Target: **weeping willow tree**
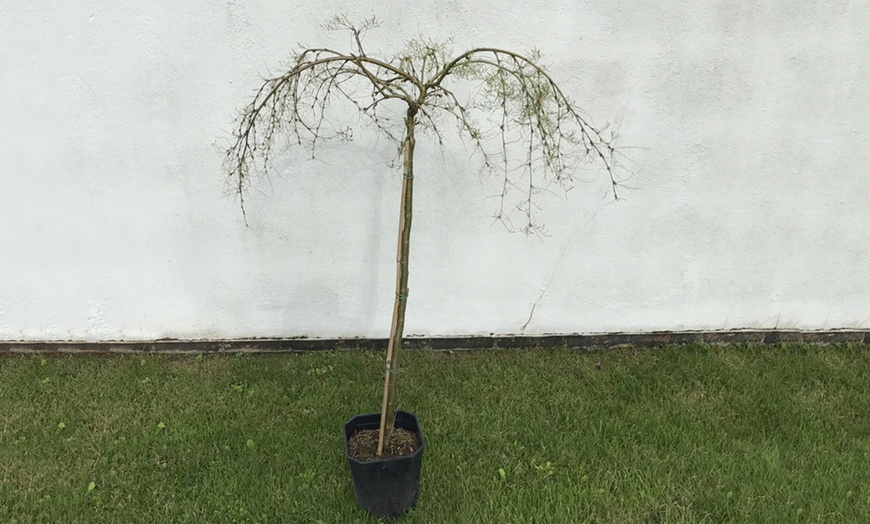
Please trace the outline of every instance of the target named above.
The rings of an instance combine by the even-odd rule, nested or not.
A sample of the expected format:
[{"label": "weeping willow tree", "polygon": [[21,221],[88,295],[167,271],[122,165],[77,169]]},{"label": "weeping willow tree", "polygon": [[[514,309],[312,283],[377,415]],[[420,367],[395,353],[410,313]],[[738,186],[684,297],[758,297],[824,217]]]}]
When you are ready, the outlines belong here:
[{"label": "weeping willow tree", "polygon": [[[344,52],[328,48],[308,48],[294,54],[285,73],[265,79],[234,125],[233,139],[224,159],[230,191],[238,194],[244,216],[246,191],[256,176],[273,169],[272,160],[289,146],[301,146],[313,156],[320,142],[332,138],[351,138],[353,127],[335,125],[330,109],[337,103],[351,110],[348,122],[366,122],[395,145],[402,176],[396,262],[395,296],[387,354],[377,454],[381,455],[395,421],[397,383],[408,294],[410,237],[413,213],[414,154],[418,132],[433,137],[442,146],[449,126],[474,148],[484,172],[499,177],[500,203],[495,217],[509,229],[532,233],[542,231],[536,219],[537,197],[555,186],[567,190],[575,183],[574,175],[580,163],[590,163],[607,173],[613,197],[617,199],[618,181],[615,174],[613,135],[605,136],[606,126],[595,128],[548,73],[537,50],[525,55],[499,48],[477,47],[451,56],[449,44],[421,39],[410,40],[401,52],[388,58],[367,55],[362,42],[363,33],[379,24],[373,18],[356,25],[341,15],[326,23],[325,29],[347,31],[351,38],[351,51]],[[391,118],[389,107],[399,103],[403,109],[400,119]]]}]

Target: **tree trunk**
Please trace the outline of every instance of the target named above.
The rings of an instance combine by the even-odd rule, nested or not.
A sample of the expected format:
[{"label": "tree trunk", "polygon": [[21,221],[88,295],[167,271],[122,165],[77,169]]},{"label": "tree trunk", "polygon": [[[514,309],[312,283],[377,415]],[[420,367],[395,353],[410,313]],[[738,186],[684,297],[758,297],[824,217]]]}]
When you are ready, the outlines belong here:
[{"label": "tree trunk", "polygon": [[397,403],[397,375],[399,371],[399,359],[401,352],[406,308],[408,295],[409,253],[413,195],[413,159],[415,144],[414,130],[417,107],[411,106],[407,111],[405,120],[406,134],[403,144],[403,179],[398,234],[396,285],[393,316],[386,360],[386,368],[377,455],[382,455],[384,444],[391,434],[394,426]]}]

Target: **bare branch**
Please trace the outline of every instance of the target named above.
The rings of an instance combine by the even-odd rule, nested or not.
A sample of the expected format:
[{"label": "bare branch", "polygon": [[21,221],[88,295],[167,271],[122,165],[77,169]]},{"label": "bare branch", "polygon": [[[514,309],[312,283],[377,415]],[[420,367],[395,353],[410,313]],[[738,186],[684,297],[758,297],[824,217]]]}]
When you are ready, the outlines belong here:
[{"label": "bare branch", "polygon": [[[552,181],[567,191],[572,187],[574,171],[579,163],[597,164],[608,174],[614,199],[618,199],[619,182],[614,171],[619,165],[614,159],[613,138],[608,139],[603,134],[607,127],[597,128],[590,124],[547,72],[539,63],[541,55],[534,51],[528,57],[506,50],[494,48],[476,48],[461,54],[441,67],[424,85],[433,91],[447,95],[450,104],[436,104],[439,108],[452,114],[459,124],[460,136],[471,141],[483,158],[483,172],[494,172],[497,166],[503,178],[499,210],[495,216],[513,231],[505,201],[515,184],[510,181],[514,175],[526,180],[523,199],[513,208],[524,213],[525,232],[540,231],[533,217],[538,207],[534,201]],[[472,112],[496,114],[494,130],[499,137],[500,150],[495,153],[484,148],[485,135],[471,116]],[[453,90],[443,87],[448,80],[483,84],[483,89],[465,103],[460,103]],[[524,160],[511,164],[509,153],[510,145],[519,139],[528,147]]]}]

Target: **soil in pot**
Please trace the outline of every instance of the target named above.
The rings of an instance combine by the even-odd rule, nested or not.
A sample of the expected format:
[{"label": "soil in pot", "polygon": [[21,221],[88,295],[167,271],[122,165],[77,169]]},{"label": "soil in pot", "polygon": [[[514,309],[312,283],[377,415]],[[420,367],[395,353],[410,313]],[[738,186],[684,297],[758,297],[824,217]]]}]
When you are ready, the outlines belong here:
[{"label": "soil in pot", "polygon": [[419,445],[415,433],[401,428],[394,428],[390,437],[384,444],[383,456],[377,457],[379,430],[375,429],[358,431],[348,440],[348,451],[353,458],[364,462],[384,458],[399,457],[409,455],[418,449]]}]

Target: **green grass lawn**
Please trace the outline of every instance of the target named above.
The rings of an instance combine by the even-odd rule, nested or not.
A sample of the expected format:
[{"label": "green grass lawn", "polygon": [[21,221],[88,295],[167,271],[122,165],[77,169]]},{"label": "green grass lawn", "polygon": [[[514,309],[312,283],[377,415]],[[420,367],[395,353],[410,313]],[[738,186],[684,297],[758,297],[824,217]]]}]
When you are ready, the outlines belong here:
[{"label": "green grass lawn", "polygon": [[[639,351],[617,350],[589,353],[560,350],[460,352],[407,352],[400,387],[400,406],[419,415],[427,442],[419,504],[403,520],[410,523],[733,522],[870,522],[870,348],[788,346],[775,348],[690,346]],[[238,522],[315,523],[376,522],[355,508],[340,427],[351,415],[378,410],[384,357],[374,352],[346,351],[301,354],[231,355],[0,356],[0,517],[1,522],[91,523]]]}]

